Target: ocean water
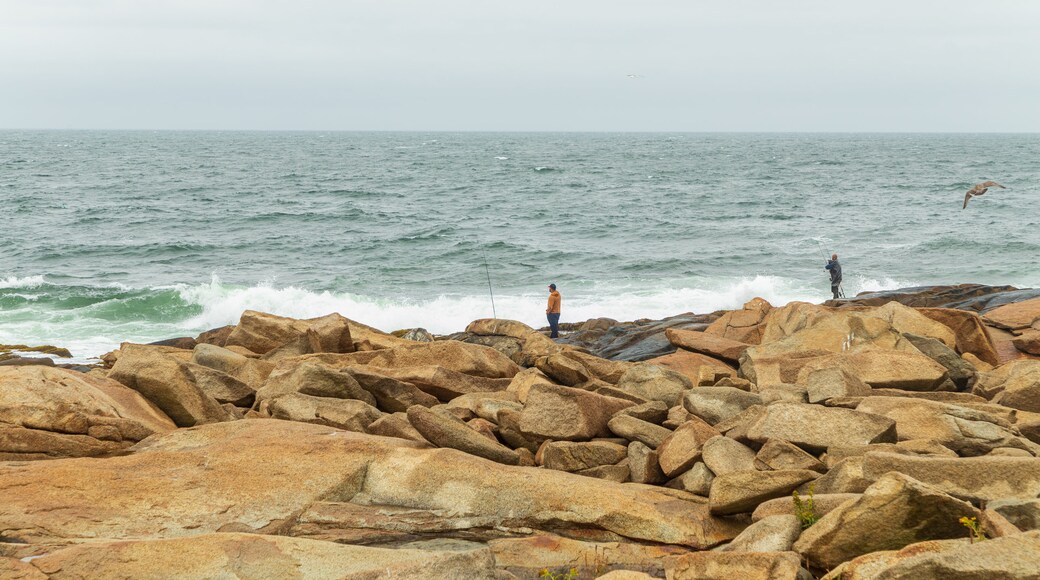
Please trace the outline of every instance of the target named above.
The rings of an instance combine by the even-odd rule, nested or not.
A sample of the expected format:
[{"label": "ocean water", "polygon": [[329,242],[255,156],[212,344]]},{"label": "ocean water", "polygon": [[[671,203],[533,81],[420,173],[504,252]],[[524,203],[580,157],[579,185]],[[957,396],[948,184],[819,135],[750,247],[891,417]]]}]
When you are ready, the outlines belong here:
[{"label": "ocean water", "polygon": [[[824,256],[837,251],[843,264],[845,294],[925,284],[980,283],[1040,287],[1040,135],[812,134],[643,134],[0,131],[0,343],[56,344],[69,347],[80,361],[92,358],[127,340],[144,341],[186,335],[233,322],[247,307],[301,318],[335,312],[386,330],[422,326],[438,334],[461,330],[472,319],[491,316],[490,276],[496,315],[544,326],[545,285],[555,281],[564,297],[563,322],[603,316],[624,320],[737,307],[758,295],[778,305],[793,300],[822,301],[830,296]],[[973,183],[990,179],[1010,187],[974,199],[962,210],[963,194]]]}]

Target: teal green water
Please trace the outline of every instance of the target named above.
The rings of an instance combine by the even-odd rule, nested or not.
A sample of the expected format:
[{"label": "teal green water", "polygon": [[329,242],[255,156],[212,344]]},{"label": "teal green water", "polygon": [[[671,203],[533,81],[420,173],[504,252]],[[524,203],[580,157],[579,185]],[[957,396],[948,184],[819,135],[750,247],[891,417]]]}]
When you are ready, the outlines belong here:
[{"label": "teal green water", "polygon": [[[554,280],[564,295],[564,321],[601,316],[630,319],[736,307],[756,295],[773,301],[822,300],[829,294],[823,254],[836,250],[844,265],[846,293],[914,285],[969,282],[1040,286],[1040,186],[1040,135],[754,134],[606,134],[143,132],[1,131],[0,136],[0,342],[54,343],[69,346],[79,358],[100,354],[124,339],[153,340],[231,323],[246,307],[305,317],[334,311],[387,330],[420,325],[438,333],[459,330],[470,320],[492,315],[484,263],[486,254],[498,315],[542,325],[545,284]],[[963,194],[974,182],[995,179],[1011,189],[987,192],[961,211]]]}]

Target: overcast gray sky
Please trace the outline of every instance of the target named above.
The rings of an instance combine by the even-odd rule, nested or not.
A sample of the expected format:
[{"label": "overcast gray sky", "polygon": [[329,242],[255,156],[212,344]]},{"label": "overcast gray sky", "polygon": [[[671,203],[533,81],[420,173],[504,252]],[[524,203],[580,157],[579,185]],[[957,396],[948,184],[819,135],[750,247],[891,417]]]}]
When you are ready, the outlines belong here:
[{"label": "overcast gray sky", "polygon": [[1040,2],[1029,0],[895,0],[847,2],[828,0],[644,0],[639,2],[600,0],[345,0],[185,0],[173,2],[136,0],[0,0],[0,128],[676,131],[1040,131]]}]

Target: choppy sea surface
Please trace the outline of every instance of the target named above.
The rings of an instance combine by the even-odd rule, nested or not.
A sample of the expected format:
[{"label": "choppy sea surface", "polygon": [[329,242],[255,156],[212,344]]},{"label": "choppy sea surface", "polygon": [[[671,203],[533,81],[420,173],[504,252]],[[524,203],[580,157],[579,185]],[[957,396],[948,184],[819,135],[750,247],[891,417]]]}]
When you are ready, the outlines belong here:
[{"label": "choppy sea surface", "polygon": [[[492,316],[489,275],[497,316],[544,326],[545,285],[555,281],[564,297],[563,322],[605,316],[622,320],[733,308],[758,295],[778,305],[793,300],[821,301],[829,297],[824,256],[837,251],[843,265],[845,294],[917,285],[975,282],[1040,287],[1040,134],[646,134],[0,131],[0,343],[54,344],[69,347],[79,360],[97,356],[124,340],[145,341],[187,335],[234,322],[247,307],[301,318],[335,311],[385,330],[422,326],[438,334],[459,331],[472,319]],[[991,191],[961,209],[965,189],[982,180],[997,180],[1010,189]]]}]

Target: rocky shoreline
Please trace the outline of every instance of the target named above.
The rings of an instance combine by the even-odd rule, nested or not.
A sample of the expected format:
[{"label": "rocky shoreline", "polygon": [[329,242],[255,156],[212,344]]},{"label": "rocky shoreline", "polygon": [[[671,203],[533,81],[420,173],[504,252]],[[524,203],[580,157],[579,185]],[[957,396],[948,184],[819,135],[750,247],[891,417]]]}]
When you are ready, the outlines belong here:
[{"label": "rocky shoreline", "polygon": [[419,331],[383,332],[337,314],[302,321],[247,310],[236,325],[151,345],[125,343],[95,367],[62,368],[11,354],[0,369],[0,578],[217,577],[260,578],[673,578],[1036,578],[1040,563],[1040,291],[964,284],[861,295],[847,301],[777,306],[756,298],[739,310],[623,323],[603,318],[569,326],[559,342],[516,321],[483,319],[446,338]]}]

